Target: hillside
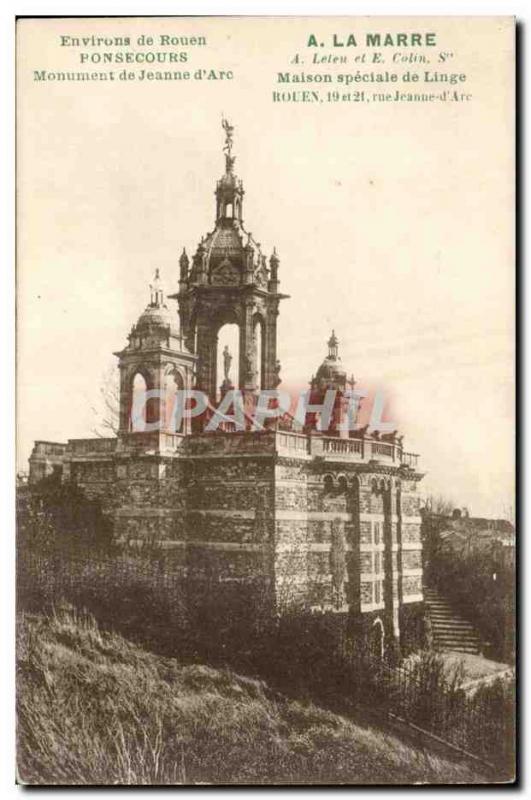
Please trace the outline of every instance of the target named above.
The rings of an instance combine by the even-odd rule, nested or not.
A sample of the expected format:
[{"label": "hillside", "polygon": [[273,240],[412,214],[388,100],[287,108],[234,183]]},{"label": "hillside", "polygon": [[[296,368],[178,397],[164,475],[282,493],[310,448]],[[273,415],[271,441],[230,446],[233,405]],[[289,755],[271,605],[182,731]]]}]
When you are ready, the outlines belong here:
[{"label": "hillside", "polygon": [[20,782],[32,784],[80,784],[277,783],[342,783],[481,782],[481,778],[469,769],[407,746],[394,736],[314,706],[274,696],[263,683],[203,665],[187,665],[146,652],[117,635],[101,631],[92,617],[64,608],[51,617],[21,614],[18,621],[18,773]]}]

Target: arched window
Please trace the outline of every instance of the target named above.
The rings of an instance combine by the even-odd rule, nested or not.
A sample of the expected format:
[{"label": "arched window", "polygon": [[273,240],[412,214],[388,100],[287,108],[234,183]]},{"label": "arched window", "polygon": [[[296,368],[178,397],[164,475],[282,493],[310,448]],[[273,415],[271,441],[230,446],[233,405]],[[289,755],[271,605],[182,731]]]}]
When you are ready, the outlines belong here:
[{"label": "arched window", "polygon": [[325,475],[324,480],[324,491],[325,495],[329,495],[333,494],[334,490],[334,483],[333,476],[331,475]]},{"label": "arched window", "polygon": [[396,512],[397,516],[400,516],[402,512],[401,511],[401,481],[397,479],[396,484]]},{"label": "arched window", "polygon": [[382,659],[384,655],[384,627],[380,618],[377,618],[374,622],[369,633],[369,650],[374,659]]},{"label": "arched window", "polygon": [[338,493],[341,494],[346,494],[348,490],[348,485],[346,477],[344,475],[340,475],[338,479]]},{"label": "arched window", "polygon": [[352,483],[351,499],[352,509],[353,513],[357,516],[359,512],[360,508],[360,479],[356,474],[353,478]]},{"label": "arched window", "polygon": [[130,432],[141,432],[145,430],[147,415],[146,399],[147,385],[145,378],[141,373],[137,372],[132,379],[131,390],[131,404],[129,426]]}]

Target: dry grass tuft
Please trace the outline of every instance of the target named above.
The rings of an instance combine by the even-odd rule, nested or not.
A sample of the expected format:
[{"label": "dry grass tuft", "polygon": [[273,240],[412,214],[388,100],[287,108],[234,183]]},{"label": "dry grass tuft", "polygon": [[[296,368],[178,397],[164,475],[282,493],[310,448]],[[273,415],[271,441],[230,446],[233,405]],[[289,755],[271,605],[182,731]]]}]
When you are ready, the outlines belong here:
[{"label": "dry grass tuft", "polygon": [[273,699],[264,683],[203,665],[184,666],[177,661],[148,653],[117,635],[100,631],[93,617],[64,606],[50,616],[21,614],[18,623],[18,767],[21,781],[31,784],[115,784],[156,785],[205,783],[222,784],[348,783],[352,784],[438,782],[470,783],[482,780],[469,769],[413,749],[394,737],[309,704]]}]

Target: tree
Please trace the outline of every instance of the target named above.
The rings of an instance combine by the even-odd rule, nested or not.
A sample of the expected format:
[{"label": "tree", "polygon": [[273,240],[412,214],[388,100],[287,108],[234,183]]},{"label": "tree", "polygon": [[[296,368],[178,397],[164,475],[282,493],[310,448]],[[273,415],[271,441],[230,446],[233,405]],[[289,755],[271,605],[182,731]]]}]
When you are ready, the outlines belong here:
[{"label": "tree", "polygon": [[450,516],[456,507],[456,505],[454,501],[440,494],[436,495],[432,494],[426,497],[425,508],[430,513],[439,516]]},{"label": "tree", "polygon": [[119,380],[119,375],[118,371],[114,365],[109,365],[103,374],[97,404],[92,406],[91,409],[95,419],[95,423],[92,430],[95,435],[101,438],[117,435],[119,427],[120,395]]}]

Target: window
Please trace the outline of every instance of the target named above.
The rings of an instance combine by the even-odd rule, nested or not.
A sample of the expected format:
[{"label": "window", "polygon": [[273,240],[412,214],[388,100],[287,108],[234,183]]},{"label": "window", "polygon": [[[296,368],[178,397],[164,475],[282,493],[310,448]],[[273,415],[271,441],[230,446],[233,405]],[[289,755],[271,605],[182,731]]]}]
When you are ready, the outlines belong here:
[{"label": "window", "polygon": [[324,491],[325,495],[329,495],[333,494],[334,490],[334,484],[333,477],[330,475],[326,475],[324,479]]},{"label": "window", "polygon": [[374,584],[374,603],[378,605],[381,601],[381,581],[377,580]]},{"label": "window", "polygon": [[381,553],[377,551],[374,555],[374,573],[378,576],[381,572]]},{"label": "window", "polygon": [[374,543],[375,545],[379,545],[381,540],[381,524],[380,522],[376,522],[374,523],[373,524],[373,535]]}]

